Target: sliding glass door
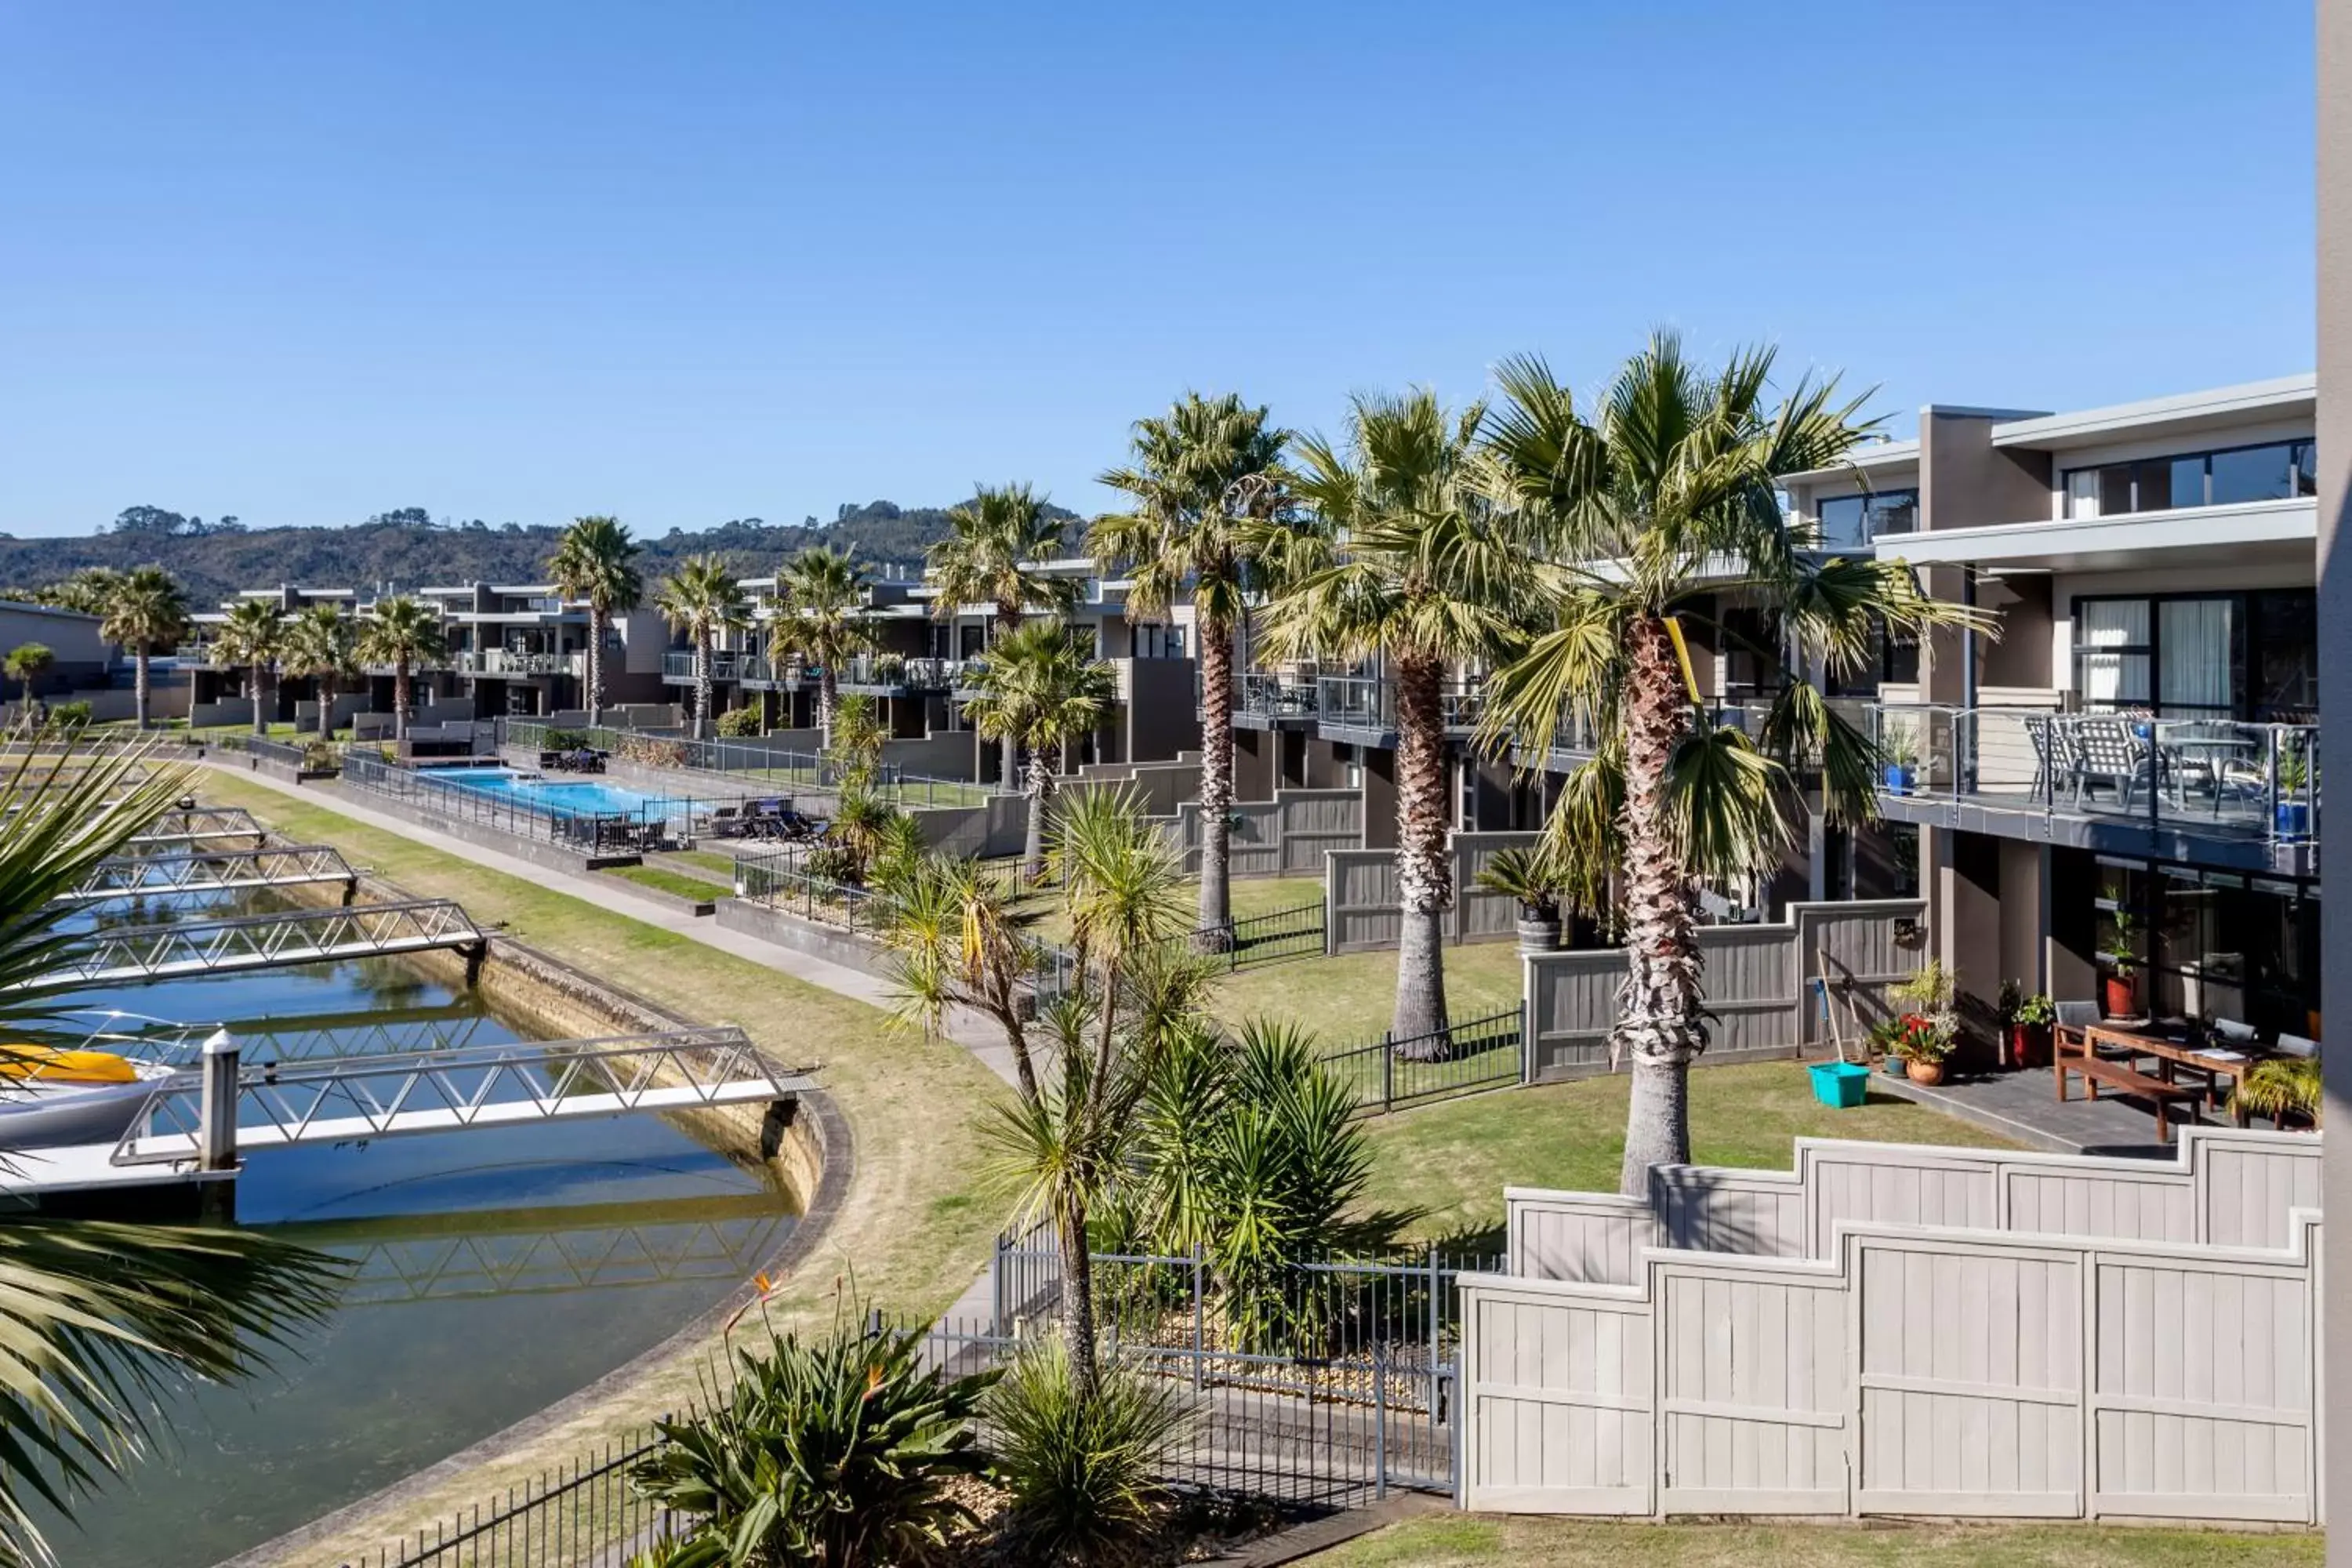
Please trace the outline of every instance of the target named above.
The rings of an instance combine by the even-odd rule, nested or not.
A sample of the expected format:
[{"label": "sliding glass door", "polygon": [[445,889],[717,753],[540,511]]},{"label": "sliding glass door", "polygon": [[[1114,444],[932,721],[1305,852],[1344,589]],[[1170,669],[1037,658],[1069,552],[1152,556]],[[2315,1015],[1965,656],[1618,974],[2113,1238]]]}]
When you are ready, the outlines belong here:
[{"label": "sliding glass door", "polygon": [[2179,720],[2225,719],[2304,722],[2317,706],[2315,601],[2311,589],[2286,589],[2230,594],[2076,597],[2073,605],[2075,690],[2086,710],[2127,711]]}]

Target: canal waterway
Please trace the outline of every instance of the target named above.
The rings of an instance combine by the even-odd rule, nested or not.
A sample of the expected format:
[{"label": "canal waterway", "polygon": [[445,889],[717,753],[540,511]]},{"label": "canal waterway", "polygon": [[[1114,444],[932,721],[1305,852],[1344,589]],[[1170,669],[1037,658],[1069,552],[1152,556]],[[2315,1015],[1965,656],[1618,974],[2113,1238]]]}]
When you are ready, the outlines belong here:
[{"label": "canal waterway", "polygon": [[[235,1194],[238,1224],[299,1240],[348,1261],[354,1274],[339,1310],[256,1380],[177,1397],[164,1414],[167,1441],[123,1482],[81,1506],[78,1526],[46,1521],[63,1562],[82,1568],[204,1568],[403,1478],[567,1395],[660,1342],[738,1287],[783,1244],[796,1217],[792,1195],[661,1116],[637,1116],[290,1149],[252,1155]],[[247,1044],[247,1060],[534,1039],[545,1035],[392,962],[374,960],[121,988],[88,996],[87,1005],[207,1027],[225,1023]]]}]

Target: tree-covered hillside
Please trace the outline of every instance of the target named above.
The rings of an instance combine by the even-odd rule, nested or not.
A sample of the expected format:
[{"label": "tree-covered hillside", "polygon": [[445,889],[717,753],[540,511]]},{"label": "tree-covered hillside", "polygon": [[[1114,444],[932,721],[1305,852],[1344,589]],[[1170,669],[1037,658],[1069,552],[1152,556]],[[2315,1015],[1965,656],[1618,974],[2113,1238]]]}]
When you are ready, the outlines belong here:
[{"label": "tree-covered hillside", "polygon": [[[407,588],[472,582],[533,583],[543,581],[561,528],[435,518],[424,508],[395,509],[352,526],[248,530],[234,516],[208,521],[150,506],[128,508],[110,528],[90,536],[0,540],[0,597],[37,588],[92,565],[125,570],[148,562],[160,563],[186,586],[192,605],[208,608],[239,589],[292,584],[365,589],[383,583]],[[834,521],[774,525],[756,517],[734,520],[711,528],[639,536],[646,549],[639,564],[650,584],[687,554],[721,552],[748,576],[770,574],[785,556],[812,544],[852,546],[870,566],[890,563],[919,572],[926,547],[947,532],[947,508],[907,508],[878,500],[839,508]]]}]

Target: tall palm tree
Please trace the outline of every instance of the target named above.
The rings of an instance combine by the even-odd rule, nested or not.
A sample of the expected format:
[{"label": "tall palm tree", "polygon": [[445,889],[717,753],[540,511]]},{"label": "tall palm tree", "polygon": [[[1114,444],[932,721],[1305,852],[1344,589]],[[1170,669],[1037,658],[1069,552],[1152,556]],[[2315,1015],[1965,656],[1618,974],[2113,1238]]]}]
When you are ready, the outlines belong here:
[{"label": "tall palm tree", "polygon": [[54,664],[55,653],[47,645],[37,642],[26,642],[14,647],[0,663],[0,671],[19,683],[22,695],[22,720],[28,728],[32,724],[35,709],[34,683]]},{"label": "tall palm tree", "polygon": [[104,565],[79,569],[65,579],[37,592],[33,596],[37,603],[95,616],[103,615],[123,574]]},{"label": "tall palm tree", "polygon": [[[177,1383],[248,1376],[286,1343],[288,1331],[323,1316],[334,1300],[332,1261],[257,1232],[31,1217],[0,1225],[0,1568],[55,1561],[28,1513],[35,1499],[68,1516],[97,1487],[126,1471],[154,1428],[161,1399]],[[37,1044],[74,1045],[87,1030],[68,1016],[88,1002],[78,983],[57,978],[86,936],[73,903],[57,901],[173,805],[189,786],[189,770],[161,765],[149,749],[96,752],[74,769],[23,757],[0,777],[0,1036]]]},{"label": "tall palm tree", "polygon": [[1055,754],[1065,742],[1095,730],[1109,709],[1115,689],[1109,668],[1089,658],[1078,639],[1062,620],[1055,618],[1025,623],[992,646],[973,679],[975,690],[966,712],[982,736],[1001,742],[1010,752],[1027,747],[1027,822],[1024,841],[1024,875],[1034,882],[1045,874],[1045,816],[1055,782]]},{"label": "tall palm tree", "polygon": [[[1019,626],[1028,610],[1065,610],[1073,601],[1072,584],[1024,570],[1025,566],[1054,558],[1062,548],[1062,524],[1048,512],[1046,500],[1024,483],[998,487],[979,487],[972,500],[949,511],[950,535],[928,549],[928,574],[935,585],[934,616],[951,623],[962,607],[975,604],[993,606],[990,637],[1000,640]],[[1007,790],[1018,787],[1018,752],[1007,746],[1001,775]]]},{"label": "tall palm tree", "polygon": [[[1609,816],[1623,868],[1618,908],[1628,960],[1611,1048],[1632,1064],[1633,1086],[1621,1190],[1640,1194],[1652,1164],[1688,1162],[1687,1068],[1706,1046],[1694,878],[1765,868],[1778,860],[1788,832],[1781,807],[1791,769],[1815,771],[1829,815],[1863,821],[1874,812],[1873,742],[1826,702],[1821,675],[1859,671],[1878,626],[1917,637],[1944,626],[1994,629],[1979,612],[1927,599],[1903,562],[1823,555],[1782,517],[1776,493],[1785,475],[1841,464],[1869,428],[1831,379],[1801,378],[1777,404],[1770,395],[1771,352],[1742,350],[1717,373],[1690,363],[1675,335],[1659,334],[1621,370],[1589,416],[1539,359],[1512,360],[1497,372],[1503,396],[1484,436],[1498,496],[1544,543],[1538,587],[1549,627],[1490,682],[1486,739],[1543,749],[1564,717],[1580,718],[1601,738],[1597,758],[1572,778],[1550,832],[1590,838]],[[1683,625],[1699,625],[1778,673],[1779,689],[1754,744],[1738,726],[1702,724],[1680,647]],[[1756,639],[1713,610],[1721,599],[1761,610],[1778,641]]]},{"label": "tall palm tree", "polygon": [[1474,440],[1484,405],[1449,415],[1428,391],[1354,399],[1344,449],[1318,435],[1298,439],[1296,493],[1314,522],[1286,543],[1285,583],[1266,611],[1264,646],[1277,658],[1325,657],[1380,663],[1392,691],[1397,747],[1397,862],[1402,921],[1392,1039],[1421,1041],[1408,1054],[1442,1058],[1447,1049],[1442,925],[1452,900],[1444,687],[1449,667],[1489,658],[1507,647],[1532,564],[1483,491]]},{"label": "tall palm tree", "polygon": [[110,579],[102,603],[100,634],[108,640],[131,648],[134,664],[134,703],[137,727],[143,731],[150,727],[150,673],[152,651],[158,646],[175,646],[186,633],[189,625],[186,597],[179,584],[161,566],[149,563]]},{"label": "tall palm tree", "polygon": [[635,609],[644,598],[642,577],[633,563],[640,549],[625,525],[611,516],[593,515],[577,518],[563,532],[549,564],[555,585],[563,597],[586,600],[590,608],[590,635],[587,650],[587,706],[590,726],[600,725],[603,693],[603,646],[610,616]]},{"label": "tall palm tree", "polygon": [[312,605],[294,617],[287,631],[284,664],[289,673],[312,679],[317,684],[320,740],[331,739],[334,728],[333,708],[342,682],[358,678],[358,620],[333,604]]},{"label": "tall palm tree", "polygon": [[784,563],[777,581],[783,616],[777,632],[819,666],[818,722],[821,748],[829,753],[834,748],[834,721],[838,698],[838,665],[872,645],[871,630],[861,615],[867,595],[864,577],[850,551],[811,546]]},{"label": "tall palm tree", "polygon": [[712,651],[716,638],[725,631],[747,624],[748,605],[733,572],[722,556],[700,553],[685,559],[663,584],[655,605],[673,628],[688,636],[693,643],[697,694],[695,732],[698,738],[709,739],[713,733]]},{"label": "tall palm tree", "polygon": [[1099,561],[1125,565],[1132,581],[1127,601],[1135,614],[1160,614],[1189,591],[1195,616],[1202,699],[1202,760],[1199,800],[1202,837],[1197,929],[1205,946],[1222,947],[1230,941],[1230,817],[1234,794],[1234,636],[1247,617],[1248,573],[1264,525],[1281,512],[1286,489],[1278,462],[1290,433],[1270,424],[1266,408],[1247,406],[1234,394],[1207,399],[1190,392],[1163,416],[1137,421],[1132,440],[1133,466],[1108,470],[1098,481],[1133,499],[1132,510],[1098,519],[1088,532],[1087,549]]},{"label": "tall palm tree", "polygon": [[263,599],[242,599],[230,609],[215,640],[218,656],[227,662],[245,665],[248,668],[253,735],[266,735],[269,714],[262,695],[284,647],[286,622],[279,605]]},{"label": "tall palm tree", "polygon": [[412,671],[418,667],[436,663],[448,656],[446,631],[440,610],[420,599],[405,595],[376,600],[365,616],[358,636],[357,653],[366,664],[388,664],[394,668],[395,741],[406,740],[412,715]]}]

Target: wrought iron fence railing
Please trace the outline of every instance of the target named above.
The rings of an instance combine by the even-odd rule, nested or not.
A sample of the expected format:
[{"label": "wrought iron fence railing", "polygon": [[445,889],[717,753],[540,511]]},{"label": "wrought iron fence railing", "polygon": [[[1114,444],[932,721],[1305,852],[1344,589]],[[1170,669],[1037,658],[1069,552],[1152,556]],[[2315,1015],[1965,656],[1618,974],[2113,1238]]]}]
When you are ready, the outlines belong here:
[{"label": "wrought iron fence railing", "polygon": [[1516,1007],[1483,1017],[1452,1024],[1444,1030],[1399,1040],[1387,1037],[1324,1054],[1323,1068],[1351,1087],[1360,1110],[1385,1112],[1400,1107],[1522,1082],[1527,1073],[1522,1011]]},{"label": "wrought iron fence railing", "polygon": [[[714,739],[604,727],[557,727],[535,721],[507,720],[503,724],[502,743],[522,749],[551,752],[586,746],[628,763],[652,768],[698,771],[805,790],[836,791],[843,783],[845,769],[837,759],[824,754],[772,747],[751,741]],[[914,773],[885,762],[876,773],[871,784],[875,795],[905,809],[979,805],[1003,791],[993,783],[949,779]]]},{"label": "wrought iron fence railing", "polygon": [[669,1517],[663,1508],[638,1493],[626,1480],[629,1468],[659,1449],[657,1429],[649,1425],[629,1430],[507,1492],[498,1500],[465,1510],[369,1553],[344,1560],[343,1568],[581,1568],[589,1564],[625,1562],[629,1551],[652,1545],[665,1534]]},{"label": "wrought iron fence railing", "polygon": [[591,853],[667,848],[698,837],[724,836],[727,823],[745,821],[758,796],[660,795],[625,798],[609,790],[601,792],[594,804],[572,804],[559,798],[537,798],[513,791],[470,787],[457,781],[459,774],[396,765],[373,753],[356,750],[346,752],[342,778],[347,784],[423,806],[441,817],[487,827],[522,838],[556,844]]}]

